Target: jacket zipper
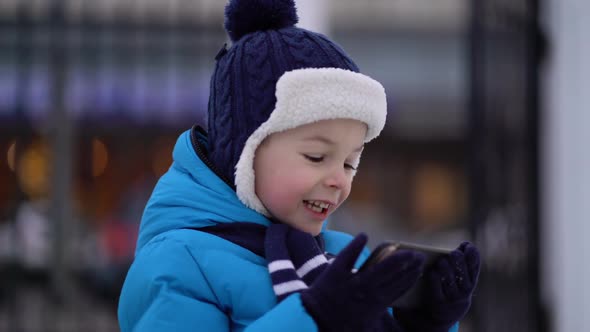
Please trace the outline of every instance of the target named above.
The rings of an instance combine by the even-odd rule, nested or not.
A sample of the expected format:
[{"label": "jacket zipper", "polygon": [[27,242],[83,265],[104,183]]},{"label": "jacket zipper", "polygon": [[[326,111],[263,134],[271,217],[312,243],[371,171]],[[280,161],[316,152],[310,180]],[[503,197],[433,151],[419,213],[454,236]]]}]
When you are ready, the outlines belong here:
[{"label": "jacket zipper", "polygon": [[195,131],[200,128],[196,125],[191,128],[190,137],[192,146],[195,152],[200,159],[204,162],[206,166],[210,169],[231,188],[235,191],[236,189],[234,185],[230,183],[227,179],[218,172],[216,168],[207,157],[196,137]]}]

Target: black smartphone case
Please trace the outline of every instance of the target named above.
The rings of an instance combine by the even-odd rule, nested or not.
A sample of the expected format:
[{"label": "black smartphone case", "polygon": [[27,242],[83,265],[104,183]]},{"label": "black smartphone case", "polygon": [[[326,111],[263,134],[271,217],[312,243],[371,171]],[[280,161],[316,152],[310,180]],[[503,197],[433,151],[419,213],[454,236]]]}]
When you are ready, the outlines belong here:
[{"label": "black smartphone case", "polygon": [[[374,250],[359,270],[359,273],[370,266],[379,262],[391,254],[398,250],[411,250],[418,251],[425,255],[426,257],[424,269],[428,269],[441,255],[449,254],[452,250],[448,249],[417,244],[404,242],[388,242],[380,245]],[[414,286],[392,304],[392,307],[397,308],[410,308],[419,305],[423,290],[425,281],[421,276]]]}]

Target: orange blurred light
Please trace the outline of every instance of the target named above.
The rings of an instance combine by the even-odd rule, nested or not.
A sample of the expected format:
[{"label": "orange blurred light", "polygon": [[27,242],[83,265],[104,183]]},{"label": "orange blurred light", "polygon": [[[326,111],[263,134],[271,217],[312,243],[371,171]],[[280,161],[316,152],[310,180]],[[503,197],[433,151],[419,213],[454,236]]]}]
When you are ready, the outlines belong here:
[{"label": "orange blurred light", "polygon": [[16,167],[17,174],[19,183],[23,192],[31,198],[38,198],[47,195],[49,188],[50,160],[50,154],[46,145],[42,143],[34,143],[28,147],[23,153]]},{"label": "orange blurred light", "polygon": [[14,172],[16,169],[16,141],[13,141],[10,145],[7,152],[7,160],[8,166],[10,169],[10,170]]},{"label": "orange blurred light", "polygon": [[172,153],[175,142],[174,138],[166,137],[161,137],[156,140],[153,149],[152,170],[157,177],[161,176],[167,171],[170,166],[172,162]]},{"label": "orange blurred light", "polygon": [[414,179],[413,202],[413,213],[416,218],[419,219],[424,227],[442,227],[455,222],[460,213],[459,208],[460,208],[461,190],[456,173],[449,168],[442,165],[431,163],[426,163],[417,168]]},{"label": "orange blurred light", "polygon": [[100,140],[96,138],[92,140],[92,174],[95,178],[103,174],[108,164],[108,151],[106,145]]}]

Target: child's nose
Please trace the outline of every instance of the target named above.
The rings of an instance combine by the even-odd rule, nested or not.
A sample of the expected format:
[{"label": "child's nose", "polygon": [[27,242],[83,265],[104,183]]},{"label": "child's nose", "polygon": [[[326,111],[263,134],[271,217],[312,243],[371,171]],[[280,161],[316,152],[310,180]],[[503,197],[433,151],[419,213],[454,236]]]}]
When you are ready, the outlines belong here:
[{"label": "child's nose", "polygon": [[325,178],[325,184],[329,187],[337,188],[338,189],[343,189],[347,187],[350,181],[349,177],[344,168],[340,167],[339,169],[335,169],[328,173]]}]

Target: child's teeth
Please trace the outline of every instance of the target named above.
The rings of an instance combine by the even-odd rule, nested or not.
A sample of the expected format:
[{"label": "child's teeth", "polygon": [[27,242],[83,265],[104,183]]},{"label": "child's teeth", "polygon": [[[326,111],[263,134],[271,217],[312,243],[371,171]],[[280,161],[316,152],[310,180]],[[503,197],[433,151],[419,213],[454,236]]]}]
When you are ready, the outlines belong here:
[{"label": "child's teeth", "polygon": [[322,213],[324,208],[316,205],[313,205],[315,204],[311,202],[307,202],[306,206],[316,212],[321,213]]},{"label": "child's teeth", "polygon": [[321,208],[328,208],[329,206],[329,204],[324,202],[314,201],[308,201],[309,204],[317,206]]}]

